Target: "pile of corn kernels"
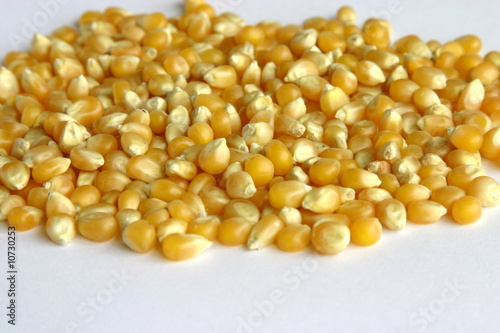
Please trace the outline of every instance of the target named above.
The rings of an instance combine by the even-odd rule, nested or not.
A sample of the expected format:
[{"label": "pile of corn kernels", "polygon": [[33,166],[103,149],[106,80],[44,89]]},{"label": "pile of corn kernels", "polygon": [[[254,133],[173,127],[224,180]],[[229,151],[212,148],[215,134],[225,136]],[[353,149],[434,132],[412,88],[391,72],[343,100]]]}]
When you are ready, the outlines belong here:
[{"label": "pile of corn kernels", "polygon": [[500,51],[480,56],[481,40],[471,34],[443,44],[434,40],[425,42],[413,34],[390,44],[391,24],[383,19],[370,19],[361,26],[355,25],[355,11],[346,5],[338,10],[335,19],[309,18],[300,25],[285,25],[269,19],[250,26],[234,13],[218,13],[202,0],[185,0],[185,14],[171,19],[160,13],[136,15],[118,8],[83,13],[76,28],[64,25],[49,36],[34,35],[29,52],[8,52],[0,69],[0,209],[0,217],[20,232],[42,225],[53,243],[68,244],[77,234],[97,243],[117,239],[134,251],[146,254],[159,242],[166,258],[184,261],[198,256],[215,241],[227,246],[243,245],[254,251],[274,244],[285,252],[301,251],[310,245],[321,254],[338,254],[351,243],[365,247],[379,242],[383,229],[402,230],[408,221],[418,224],[433,224],[446,215],[462,226],[479,221],[483,208],[500,204],[500,185],[481,168],[481,158],[500,159]]}]

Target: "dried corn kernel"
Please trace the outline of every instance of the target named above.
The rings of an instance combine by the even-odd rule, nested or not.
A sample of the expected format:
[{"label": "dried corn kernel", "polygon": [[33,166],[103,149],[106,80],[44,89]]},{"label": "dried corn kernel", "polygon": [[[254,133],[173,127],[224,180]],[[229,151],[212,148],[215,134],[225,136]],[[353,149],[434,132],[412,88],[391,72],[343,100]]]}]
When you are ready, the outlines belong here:
[{"label": "dried corn kernel", "polygon": [[391,24],[384,19],[371,19],[356,27],[356,14],[350,6],[340,7],[334,20],[317,17],[305,20],[302,25],[281,26],[277,21],[264,21],[256,25],[246,25],[236,14],[219,14],[203,0],[187,0],[181,17],[168,19],[161,12],[135,16],[118,8],[83,13],[78,29],[62,27],[48,37],[35,33],[29,52],[9,52],[0,71],[0,215],[19,230],[29,230],[48,218],[45,228],[50,239],[60,245],[69,242],[77,232],[93,241],[111,240],[120,227],[124,244],[141,254],[153,249],[158,238],[165,256],[172,260],[188,260],[201,254],[215,238],[228,247],[246,244],[249,249],[259,249],[275,243],[285,252],[302,251],[310,241],[317,252],[331,254],[342,252],[348,244],[371,245],[380,240],[383,226],[391,230],[404,229],[407,219],[420,224],[433,223],[448,212],[459,225],[479,221],[482,208],[500,204],[499,184],[482,169],[482,157],[499,160],[500,91],[498,87],[500,56],[496,51],[480,57],[481,39],[471,34],[443,44],[433,40],[426,43],[412,34],[390,45]]}]

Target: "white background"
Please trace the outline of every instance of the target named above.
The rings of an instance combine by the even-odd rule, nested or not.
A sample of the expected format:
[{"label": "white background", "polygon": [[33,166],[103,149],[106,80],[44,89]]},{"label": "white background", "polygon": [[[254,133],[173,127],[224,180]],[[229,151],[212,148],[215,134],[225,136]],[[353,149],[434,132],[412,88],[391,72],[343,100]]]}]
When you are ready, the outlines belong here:
[{"label": "white background", "polygon": [[[17,325],[14,329],[6,323],[7,287],[6,278],[6,223],[0,225],[0,332],[70,332],[73,327],[78,332],[397,332],[498,332],[500,307],[500,227],[498,219],[500,207],[484,210],[484,218],[475,225],[462,227],[445,219],[432,226],[410,225],[401,232],[384,231],[381,241],[373,247],[363,248],[351,245],[338,256],[320,256],[309,250],[296,254],[285,254],[272,247],[258,253],[215,245],[198,259],[183,263],[168,262],[157,249],[146,255],[135,254],[116,240],[100,245],[78,237],[65,249],[50,242],[41,227],[17,235],[18,296]],[[500,49],[498,16],[500,3],[493,1],[414,1],[379,0],[375,1],[349,1],[358,13],[358,25],[370,16],[383,15],[393,23],[394,39],[411,33],[420,35],[424,40],[437,39],[444,42],[467,33],[475,33],[483,38],[485,51]],[[286,23],[300,23],[307,17],[320,15],[332,18],[342,2],[313,0],[306,1],[224,0],[211,3],[238,13],[250,23],[270,18]],[[170,17],[181,13],[180,1],[153,0],[131,1],[78,0],[56,7],[50,21],[35,28],[39,33],[47,34],[60,25],[74,23],[85,8],[102,9],[107,6],[120,5],[134,12],[163,11]],[[27,48],[28,42],[12,42],[13,34],[23,37],[23,31],[49,0],[35,1],[2,1],[0,12],[0,57],[13,48]],[[500,173],[488,163],[487,171],[499,180]]]}]

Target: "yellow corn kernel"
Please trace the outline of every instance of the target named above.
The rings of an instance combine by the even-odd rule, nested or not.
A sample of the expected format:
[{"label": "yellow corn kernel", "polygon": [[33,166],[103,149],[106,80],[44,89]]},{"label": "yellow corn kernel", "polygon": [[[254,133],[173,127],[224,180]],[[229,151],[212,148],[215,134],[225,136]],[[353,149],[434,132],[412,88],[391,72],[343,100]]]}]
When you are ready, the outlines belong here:
[{"label": "yellow corn kernel", "polygon": [[207,210],[207,215],[222,215],[224,211],[225,207],[231,200],[231,199],[224,190],[214,186],[206,186],[200,191],[199,195],[205,206]]},{"label": "yellow corn kernel", "polygon": [[382,226],[380,222],[377,218],[373,217],[367,218],[361,218],[354,221],[350,226],[351,240],[354,244],[362,246],[370,246],[378,242],[381,237],[382,233]]},{"label": "yellow corn kernel", "polygon": [[333,119],[336,115],[339,109],[343,106],[349,103],[349,97],[341,88],[337,87],[327,84],[324,88],[320,98],[320,105],[321,109],[329,119]]},{"label": "yellow corn kernel", "polygon": [[381,181],[377,175],[362,169],[358,168],[348,169],[344,171],[340,175],[340,185],[344,187],[353,188],[351,189],[358,190],[368,188],[377,187],[381,185]]},{"label": "yellow corn kernel", "polygon": [[90,240],[97,242],[103,242],[108,241],[114,237],[118,228],[116,220],[114,216],[110,214],[99,212],[94,213],[90,213],[83,217],[78,220],[78,229],[81,235]]},{"label": "yellow corn kernel", "polygon": [[13,208],[26,206],[26,202],[24,198],[20,196],[16,195],[10,195],[10,196],[4,199],[0,204],[0,219],[3,220],[8,218],[8,214]]},{"label": "yellow corn kernel", "polygon": [[7,217],[10,226],[14,227],[18,231],[26,231],[32,229],[45,220],[45,214],[43,210],[34,207],[26,206],[18,206],[20,207],[15,207],[9,210]]},{"label": "yellow corn kernel", "polygon": [[164,254],[169,260],[178,261],[182,261],[192,259],[199,256],[206,249],[213,243],[201,236],[193,234],[170,234],[163,239],[162,244],[162,249]]},{"label": "yellow corn kernel", "polygon": [[203,76],[203,78],[212,88],[223,89],[233,86],[236,82],[237,76],[235,69],[233,67],[226,65],[221,66],[217,67],[206,72]]},{"label": "yellow corn kernel", "polygon": [[420,184],[426,187],[433,192],[434,192],[448,185],[447,181],[445,177],[441,175],[433,175],[435,176],[430,176],[422,180]]},{"label": "yellow corn kernel", "polygon": [[113,170],[104,170],[98,174],[95,181],[95,185],[103,195],[104,194],[111,191],[123,191],[125,187],[131,182],[131,179],[123,173],[119,171]]},{"label": "yellow corn kernel", "polygon": [[322,158],[313,163],[309,169],[309,176],[312,182],[318,185],[327,185],[335,183],[338,175],[340,171],[340,162],[335,159],[326,158]]},{"label": "yellow corn kernel", "polygon": [[72,193],[70,198],[74,205],[77,212],[78,212],[83,208],[90,205],[95,204],[100,202],[101,198],[101,194],[99,190],[95,186],[91,185],[83,185],[76,188]]},{"label": "yellow corn kernel", "polygon": [[456,148],[465,150],[474,153],[479,151],[483,144],[483,136],[481,132],[475,127],[470,125],[460,125],[455,127],[449,136],[450,141]]},{"label": "yellow corn kernel", "polygon": [[32,176],[35,181],[40,184],[45,182],[58,175],[62,174],[67,171],[72,161],[68,158],[56,157],[49,160],[43,162],[35,166],[32,170]]},{"label": "yellow corn kernel", "polygon": [[255,154],[249,158],[245,161],[244,166],[245,171],[251,176],[254,183],[255,187],[259,187],[266,186],[271,180],[275,174],[274,170],[274,166],[273,162],[269,159],[259,154]]},{"label": "yellow corn kernel", "polygon": [[463,190],[467,190],[469,185],[472,180],[478,177],[482,176],[486,176],[486,173],[484,169],[478,166],[472,165],[461,165],[463,166],[458,166],[452,169],[449,173],[447,177],[448,184],[452,186],[457,186]]},{"label": "yellow corn kernel", "polygon": [[219,226],[218,234],[218,238],[221,243],[226,246],[237,246],[242,245],[247,243],[253,224],[244,218],[240,217],[236,217],[223,220]]},{"label": "yellow corn kernel", "polygon": [[207,217],[200,217],[193,220],[189,222],[188,227],[186,232],[189,234],[196,234],[201,236],[209,240],[209,241],[213,241],[217,238],[218,230],[220,223],[221,223],[219,218],[212,216]]},{"label": "yellow corn kernel", "polygon": [[297,208],[301,206],[303,200],[307,193],[310,189],[310,187],[298,181],[291,180],[289,181],[284,181],[273,184],[269,191],[269,202],[274,208],[279,209],[288,206],[293,208]]},{"label": "yellow corn kernel", "polygon": [[292,156],[290,152],[282,142],[278,140],[271,140],[265,147],[265,153],[267,158],[272,162],[274,169],[274,174],[278,176],[282,176],[287,174],[293,167],[293,160]]},{"label": "yellow corn kernel", "polygon": [[422,200],[424,201],[414,201],[409,203],[407,211],[408,220],[418,224],[429,224],[437,222],[439,219],[447,213],[447,209],[439,203],[434,201]]},{"label": "yellow corn kernel", "polygon": [[311,236],[311,229],[308,225],[294,224],[292,225],[288,225],[279,231],[276,240],[277,245],[282,251],[289,252],[297,252],[302,250],[307,247],[310,242]]},{"label": "yellow corn kernel", "polygon": [[344,203],[337,209],[336,213],[339,214],[346,215],[350,222],[352,222],[363,217],[375,217],[375,206],[369,202],[362,200],[352,200]]},{"label": "yellow corn kernel", "polygon": [[139,220],[130,224],[123,230],[122,235],[122,240],[128,247],[134,251],[141,253],[146,253],[152,250],[155,244],[156,240],[156,231],[153,225],[152,225],[146,220]]},{"label": "yellow corn kernel", "polygon": [[426,187],[422,185],[418,184],[406,184],[397,189],[394,195],[394,198],[400,201],[407,207],[409,203],[414,202],[428,200],[431,196],[431,191]]},{"label": "yellow corn kernel", "polygon": [[460,198],[456,200],[452,207],[452,216],[455,222],[462,225],[471,224],[477,222],[481,218],[482,214],[482,206],[481,201],[477,198],[473,196],[468,195]]},{"label": "yellow corn kernel", "polygon": [[439,90],[445,88],[447,79],[445,74],[440,69],[433,67],[425,66],[421,66],[415,70],[412,76],[413,81],[414,81],[421,87],[425,87],[434,90]]}]

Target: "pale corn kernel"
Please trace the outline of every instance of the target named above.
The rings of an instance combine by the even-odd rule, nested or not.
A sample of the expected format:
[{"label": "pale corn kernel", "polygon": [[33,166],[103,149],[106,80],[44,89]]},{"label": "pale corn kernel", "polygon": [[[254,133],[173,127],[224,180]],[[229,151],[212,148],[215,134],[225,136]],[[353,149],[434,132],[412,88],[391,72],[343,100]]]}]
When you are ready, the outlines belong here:
[{"label": "pale corn kernel", "polygon": [[393,174],[399,179],[403,177],[405,175],[411,173],[417,173],[421,169],[421,165],[419,161],[416,157],[412,156],[408,156],[403,158],[395,163],[394,164],[392,168]]},{"label": "pale corn kernel", "polygon": [[477,78],[467,84],[460,94],[459,98],[457,102],[457,111],[468,110],[479,110],[484,99],[485,95],[485,90],[483,84]]},{"label": "pale corn kernel", "polygon": [[86,185],[92,185],[97,177],[99,173],[98,169],[95,171],[88,171],[90,172],[84,171],[80,171],[76,182],[76,186],[78,187]]},{"label": "pale corn kernel", "polygon": [[120,210],[116,215],[116,219],[119,226],[122,231],[130,224],[141,219],[142,215],[139,211],[131,209],[123,209],[125,210]]},{"label": "pale corn kernel", "polygon": [[88,215],[90,215],[96,213],[103,213],[115,216],[117,212],[117,209],[114,204],[99,202],[101,203],[92,204],[87,206],[80,210],[80,211],[76,216],[76,220],[77,222],[80,218],[84,218]]},{"label": "pale corn kernel", "polygon": [[299,119],[306,114],[307,110],[305,102],[303,98],[301,97],[300,97],[290,102],[283,108],[282,112],[283,114],[291,117],[298,120]]},{"label": "pale corn kernel", "polygon": [[236,82],[237,76],[235,69],[233,67],[225,65],[217,67],[206,72],[203,76],[203,78],[212,88],[223,89],[233,86]]},{"label": "pale corn kernel", "polygon": [[165,238],[169,235],[174,234],[186,234],[188,226],[188,222],[184,220],[175,218],[171,218],[166,221],[162,222],[157,228],[157,236],[161,244]]},{"label": "pale corn kernel", "polygon": [[403,175],[399,180],[401,186],[408,184],[420,184],[422,180],[421,178],[418,174],[414,173],[410,173]]},{"label": "pale corn kernel", "polygon": [[168,160],[165,165],[165,174],[168,176],[173,177],[177,176],[187,180],[192,180],[197,174],[197,166],[193,163],[188,161],[176,160]]},{"label": "pale corn kernel", "polygon": [[285,225],[285,226],[294,225],[300,225],[302,222],[302,217],[299,210],[295,208],[294,208],[286,206],[282,208],[281,208],[278,213],[278,217],[282,220]]},{"label": "pale corn kernel", "polygon": [[360,192],[359,191],[358,198],[359,200],[363,200],[371,203],[376,206],[379,202],[392,198],[392,196],[387,190],[380,188],[371,188],[369,189],[365,189]]},{"label": "pale corn kernel", "polygon": [[276,240],[278,234],[280,230],[284,228],[284,223],[277,215],[271,214],[264,217],[255,224],[254,225],[250,233],[248,238],[247,245],[248,249],[253,250],[260,250],[263,248],[273,244]]},{"label": "pale corn kernel", "polygon": [[69,154],[71,150],[82,143],[87,138],[81,127],[74,121],[67,122],[62,131],[59,140],[59,146],[62,152]]},{"label": "pale corn kernel", "polygon": [[382,225],[387,228],[391,230],[399,230],[403,229],[406,225],[406,209],[404,205],[399,201],[392,198],[388,198],[376,204],[376,215]]},{"label": "pale corn kernel", "polygon": [[255,186],[254,182],[251,176],[247,172],[243,171],[238,171],[231,175],[228,179],[226,183],[226,191],[228,195],[232,198],[237,199],[247,199],[251,197],[255,194],[257,190]]},{"label": "pale corn kernel", "polygon": [[311,60],[305,58],[301,58],[293,63],[290,67],[284,79],[285,82],[295,82],[299,79],[305,76],[310,75],[318,75],[319,73],[318,66]]},{"label": "pale corn kernel", "polygon": [[305,162],[308,158],[314,157],[318,155],[318,150],[315,144],[311,140],[301,138],[294,141],[292,145],[289,149],[293,159],[297,163],[301,163]]},{"label": "pale corn kernel", "polygon": [[224,218],[241,217],[245,218],[245,219],[254,224],[258,221],[261,215],[259,209],[255,204],[248,200],[238,199],[234,199],[225,206],[224,211]]},{"label": "pale corn kernel", "polygon": [[500,204],[500,186],[496,180],[488,176],[481,176],[472,180],[469,184],[467,190],[467,194],[475,197],[480,200],[482,207],[488,207],[495,206]]},{"label": "pale corn kernel", "polygon": [[80,30],[65,27],[46,37],[35,33],[29,52],[9,52],[0,71],[0,183],[0,216],[24,230],[41,223],[47,215],[46,233],[58,244],[73,239],[77,226],[84,237],[97,241],[112,239],[120,226],[124,243],[137,252],[148,252],[160,237],[164,254],[170,259],[183,260],[197,256],[217,237],[224,245],[244,245],[258,249],[276,242],[279,248],[290,253],[304,249],[310,241],[320,253],[339,253],[350,243],[370,246],[379,240],[382,225],[391,230],[403,229],[407,217],[417,223],[434,223],[447,211],[459,225],[473,223],[481,217],[481,207],[500,204],[499,184],[482,169],[481,157],[498,160],[497,127],[499,122],[498,51],[480,57],[481,40],[471,34],[443,44],[433,40],[426,42],[411,34],[389,45],[392,28],[387,20],[370,19],[361,27],[355,26],[355,11],[346,5],[338,10],[336,19],[312,18],[299,25],[282,26],[276,21],[266,21],[248,27],[239,16],[227,13],[217,16],[213,8],[202,0],[185,1],[186,14],[170,20],[160,13],[135,16],[117,8],[85,13],[79,21]]},{"label": "pale corn kernel", "polygon": [[340,197],[341,203],[342,204],[349,201],[354,200],[356,196],[356,193],[354,189],[340,186],[337,186],[338,189],[340,193]]},{"label": "pale corn kernel", "polygon": [[0,180],[4,186],[10,190],[21,190],[26,187],[30,178],[31,171],[25,163],[18,161],[12,161],[4,164],[0,169]]},{"label": "pale corn kernel", "polygon": [[20,90],[19,84],[14,74],[10,70],[5,67],[0,67],[0,103],[3,103],[10,97],[18,95]]},{"label": "pale corn kernel", "polygon": [[310,183],[310,179],[308,175],[301,167],[296,166],[292,168],[292,170],[286,175],[285,179],[288,180],[295,180],[307,185],[311,184]]},{"label": "pale corn kernel", "polygon": [[70,159],[73,166],[78,169],[84,171],[94,171],[101,167],[105,162],[103,156],[98,152],[89,149],[84,147],[76,147],[71,150],[70,155]]},{"label": "pale corn kernel", "polygon": [[227,167],[229,165],[230,153],[226,143],[226,139],[216,139],[205,146],[201,151],[198,158],[198,163],[200,168],[204,171],[210,174],[218,174],[224,171]]},{"label": "pale corn kernel", "polygon": [[311,238],[311,242],[314,247],[319,253],[332,255],[333,254],[337,254],[341,252],[346,248],[350,241],[350,230],[346,225],[335,222],[326,221],[319,224],[315,224],[312,230]]},{"label": "pale corn kernel", "polygon": [[75,237],[76,233],[76,224],[74,218],[71,216],[63,214],[59,214],[53,216],[48,219],[45,226],[47,234],[51,240],[55,243],[59,245],[65,245],[71,241]]},{"label": "pale corn kernel", "polygon": [[264,146],[268,143],[273,139],[273,127],[269,123],[265,122],[258,122],[256,123],[250,123],[246,125],[242,128],[242,136],[245,141],[248,145],[252,145],[250,144],[255,143],[260,146]]},{"label": "pale corn kernel", "polygon": [[339,189],[333,185],[328,185],[313,189],[307,193],[302,202],[302,207],[316,213],[332,213],[337,210],[341,203],[341,197]]},{"label": "pale corn kernel", "polygon": [[367,60],[363,60],[358,62],[355,69],[355,73],[360,83],[367,86],[373,86],[377,85],[386,81],[384,73],[380,67],[372,61]]}]

